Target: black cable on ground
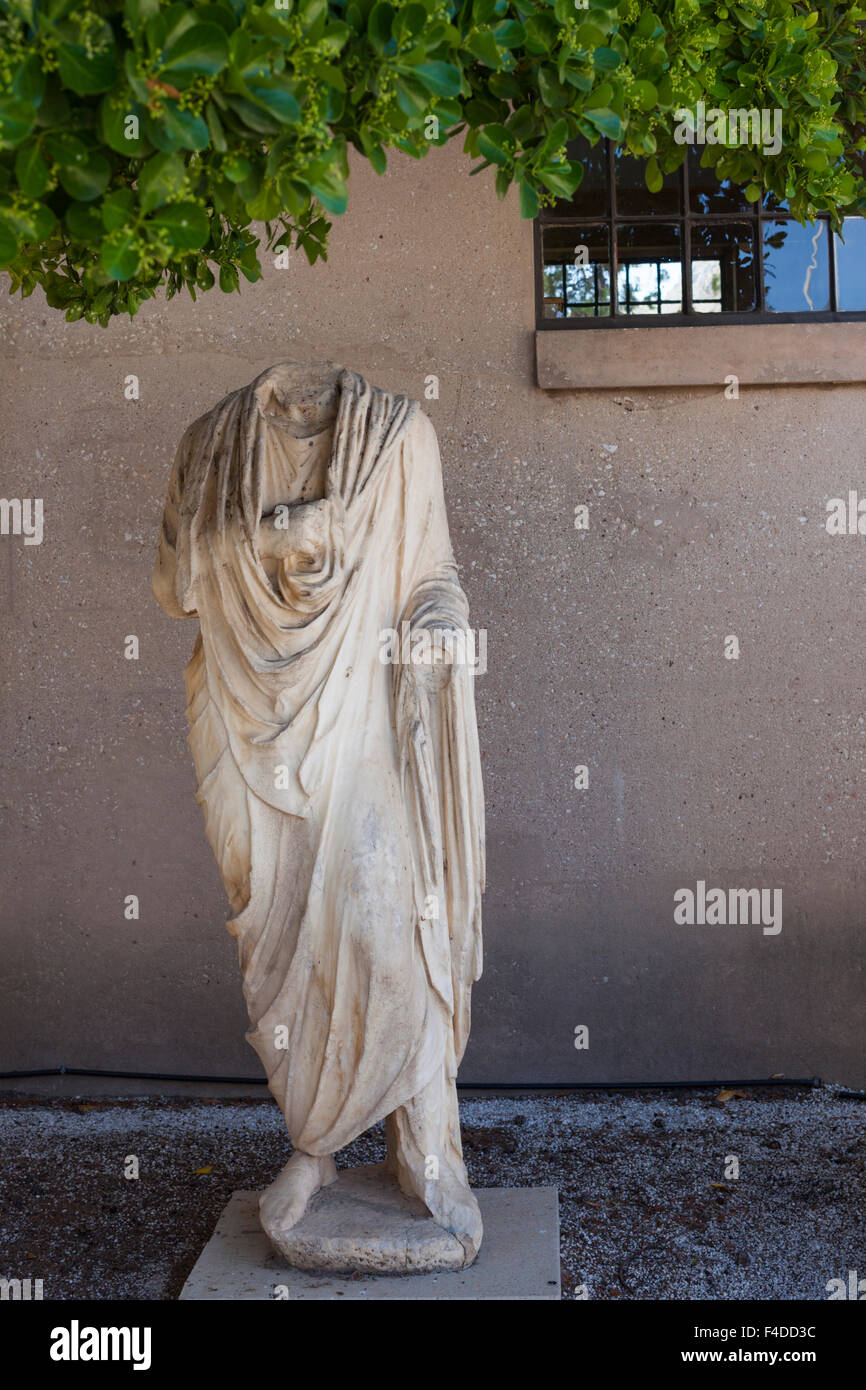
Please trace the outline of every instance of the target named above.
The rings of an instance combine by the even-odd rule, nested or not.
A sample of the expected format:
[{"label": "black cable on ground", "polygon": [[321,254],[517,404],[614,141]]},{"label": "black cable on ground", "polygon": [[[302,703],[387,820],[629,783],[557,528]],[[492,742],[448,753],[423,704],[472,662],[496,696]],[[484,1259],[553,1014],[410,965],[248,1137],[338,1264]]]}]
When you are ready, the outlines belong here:
[{"label": "black cable on ground", "polygon": [[[820,1078],[791,1078],[775,1076],[768,1078],[741,1080],[631,1081],[609,1082],[542,1081],[512,1082],[458,1082],[458,1088],[465,1090],[554,1090],[558,1091],[599,1090],[713,1089],[722,1088],[791,1087],[817,1088],[823,1084]],[[140,1072],[129,1072],[60,1066],[56,1068],[0,1072],[0,1080],[12,1080],[66,1076],[226,1085],[268,1085],[264,1077],[213,1076]],[[860,1098],[860,1092],[839,1092],[843,1098]]]}]

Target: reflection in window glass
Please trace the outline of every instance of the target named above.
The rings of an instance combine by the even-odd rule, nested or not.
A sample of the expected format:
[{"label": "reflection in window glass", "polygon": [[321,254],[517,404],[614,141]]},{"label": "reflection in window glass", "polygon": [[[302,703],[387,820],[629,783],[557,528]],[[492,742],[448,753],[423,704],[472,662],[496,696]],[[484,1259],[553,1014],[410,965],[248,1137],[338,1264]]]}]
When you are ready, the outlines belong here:
[{"label": "reflection in window glass", "polygon": [[721,279],[721,268],[719,260],[697,260],[692,257],[692,301],[695,312],[719,312],[722,308]]},{"label": "reflection in window glass", "polygon": [[580,162],[583,168],[583,176],[573,199],[559,199],[551,210],[552,216],[562,216],[571,213],[583,218],[603,217],[608,214],[608,162],[607,141],[601,140],[592,148],[585,140],[568,142],[567,153],[569,159]]},{"label": "reflection in window glass", "polygon": [[830,307],[828,251],[828,224],[823,220],[804,227],[791,220],[767,220],[763,225],[765,294],[766,308],[773,312],[819,312]]},{"label": "reflection in window glass", "polygon": [[682,313],[682,275],[680,229],[677,223],[637,223],[617,226],[618,259],[617,292],[617,313],[632,315]]},{"label": "reflection in window glass", "polygon": [[844,242],[837,234],[835,242],[837,293],[837,308],[842,311],[866,311],[866,220],[859,217],[846,217],[843,221]]},{"label": "reflection in window glass", "polygon": [[713,168],[700,166],[705,151],[713,147],[705,146],[699,149],[691,147],[688,157],[689,201],[691,211],[706,214],[725,214],[752,211],[752,206],[745,197],[743,189],[727,180],[720,182]]},{"label": "reflection in window glass", "polygon": [[645,177],[645,162],[619,149],[615,154],[615,183],[618,214],[628,216],[653,214],[675,216],[681,212],[680,170],[664,175],[662,188],[656,193],[652,193],[647,189]]},{"label": "reflection in window glass", "polygon": [[[695,312],[751,312],[757,307],[756,269],[753,228],[747,223],[727,223],[694,223],[691,232],[692,282],[692,301]],[[715,276],[707,269],[709,265],[715,267]]]},{"label": "reflection in window glass", "polygon": [[599,317],[611,315],[608,228],[597,226],[559,226],[551,223],[543,229],[543,314],[545,318]]},{"label": "reflection in window glass", "polygon": [[787,212],[789,207],[788,203],[786,199],[777,195],[769,190],[765,195],[763,201],[763,208],[765,212]]}]

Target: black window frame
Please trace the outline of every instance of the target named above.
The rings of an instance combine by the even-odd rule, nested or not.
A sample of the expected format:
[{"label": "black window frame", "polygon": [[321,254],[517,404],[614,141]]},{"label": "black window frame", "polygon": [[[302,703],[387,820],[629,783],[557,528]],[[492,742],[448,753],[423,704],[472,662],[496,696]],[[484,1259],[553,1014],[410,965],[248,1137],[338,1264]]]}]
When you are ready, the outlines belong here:
[{"label": "black window frame", "polygon": [[[538,331],[594,331],[605,329],[692,326],[716,327],[776,323],[866,322],[866,310],[838,310],[837,299],[836,237],[829,225],[829,214],[821,214],[814,220],[828,223],[828,271],[831,308],[827,310],[778,312],[766,309],[763,230],[765,222],[797,221],[783,209],[774,210],[761,199],[751,208],[712,213],[691,210],[688,152],[678,172],[680,211],[672,214],[659,212],[617,214],[616,142],[605,139],[608,209],[604,215],[578,211],[580,189],[566,215],[561,210],[563,202],[541,210],[533,223],[536,325]],[[583,227],[590,225],[607,229],[610,273],[610,313],[602,316],[544,317],[543,230],[548,225]],[[682,295],[685,307],[682,313],[648,314],[625,314],[617,312],[618,265],[616,224],[656,224],[676,222],[681,228]],[[703,312],[692,309],[691,234],[694,223],[728,225],[747,222],[755,229],[756,306],[748,311]]]}]

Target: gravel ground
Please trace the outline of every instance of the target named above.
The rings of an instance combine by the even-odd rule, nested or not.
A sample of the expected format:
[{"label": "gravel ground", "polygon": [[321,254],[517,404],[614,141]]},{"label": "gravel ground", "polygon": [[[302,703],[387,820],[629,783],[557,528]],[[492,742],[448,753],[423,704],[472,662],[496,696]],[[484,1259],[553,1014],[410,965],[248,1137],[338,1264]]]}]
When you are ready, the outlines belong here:
[{"label": "gravel ground", "polygon": [[[607,1300],[827,1299],[826,1282],[855,1269],[866,1277],[866,1097],[852,1098],[836,1088],[751,1088],[747,1092],[681,1091],[538,1093],[461,1099],[464,1144],[471,1181],[476,1186],[556,1185],[559,1189],[563,1296]],[[282,1166],[290,1152],[279,1112],[271,1100],[37,1100],[15,1097],[0,1103],[0,1276],[43,1278],[45,1299],[175,1299],[233,1190],[264,1187]],[[381,1126],[339,1154],[338,1167],[384,1158]],[[130,1154],[138,1159],[138,1180],[123,1176]]]}]

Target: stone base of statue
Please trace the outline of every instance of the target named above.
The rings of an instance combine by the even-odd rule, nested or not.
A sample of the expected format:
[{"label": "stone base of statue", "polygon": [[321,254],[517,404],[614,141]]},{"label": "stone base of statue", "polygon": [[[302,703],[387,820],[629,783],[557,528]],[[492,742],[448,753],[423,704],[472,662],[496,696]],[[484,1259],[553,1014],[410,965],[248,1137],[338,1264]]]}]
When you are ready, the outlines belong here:
[{"label": "stone base of statue", "polygon": [[423,1205],[406,1198],[380,1166],[341,1171],[337,1181],[317,1194],[303,1220],[279,1242],[286,1250],[279,1254],[261,1227],[258,1192],[236,1192],[221,1215],[213,1234],[184,1285],[180,1300],[515,1300],[560,1299],[558,1193],[555,1187],[475,1189],[484,1225],[484,1240],[472,1266],[460,1268],[464,1253],[458,1240],[433,1222]]},{"label": "stone base of statue", "polygon": [[285,1233],[265,1226],[265,1231],[277,1253],[291,1266],[303,1270],[355,1274],[401,1274],[456,1270],[465,1267],[465,1250],[458,1238],[438,1225],[420,1200],[406,1195],[384,1165],[365,1165],[340,1171],[337,1180],[314,1195],[302,1220]]}]

